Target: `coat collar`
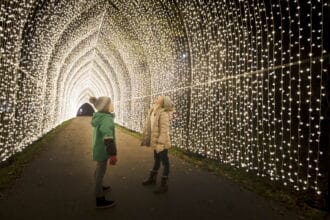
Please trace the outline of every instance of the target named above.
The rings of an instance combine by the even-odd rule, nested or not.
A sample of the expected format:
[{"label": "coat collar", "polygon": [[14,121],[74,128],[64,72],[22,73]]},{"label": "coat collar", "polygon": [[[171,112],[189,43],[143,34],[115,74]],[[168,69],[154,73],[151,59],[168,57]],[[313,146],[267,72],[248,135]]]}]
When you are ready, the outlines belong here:
[{"label": "coat collar", "polygon": [[156,114],[156,115],[161,113],[161,112],[165,111],[165,109],[161,107],[152,107],[149,111],[149,115],[153,114],[152,113]]}]

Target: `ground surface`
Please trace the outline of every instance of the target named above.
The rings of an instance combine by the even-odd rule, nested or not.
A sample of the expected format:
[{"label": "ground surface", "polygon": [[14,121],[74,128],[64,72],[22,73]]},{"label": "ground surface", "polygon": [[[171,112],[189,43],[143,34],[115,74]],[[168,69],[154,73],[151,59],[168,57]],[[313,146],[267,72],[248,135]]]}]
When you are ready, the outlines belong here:
[{"label": "ground surface", "polygon": [[171,164],[170,189],[166,195],[154,195],[152,191],[153,187],[143,187],[141,183],[151,167],[153,159],[151,150],[139,147],[139,140],[117,129],[118,163],[115,167],[108,167],[104,182],[112,186],[113,192],[106,194],[108,198],[114,199],[119,203],[115,209],[95,210],[93,191],[93,176],[95,164],[91,159],[91,130],[89,117],[81,117],[74,120],[54,137],[53,141],[47,146],[38,157],[27,166],[22,175],[11,188],[6,190],[0,201],[0,219],[4,220],[21,219],[43,219],[47,220],[54,219],[138,219],[209,219],[258,219],[262,220],[279,219],[301,219],[298,215],[282,207],[282,206],[243,189],[237,184],[223,177],[215,176],[208,172],[199,169],[175,157],[170,157]]}]

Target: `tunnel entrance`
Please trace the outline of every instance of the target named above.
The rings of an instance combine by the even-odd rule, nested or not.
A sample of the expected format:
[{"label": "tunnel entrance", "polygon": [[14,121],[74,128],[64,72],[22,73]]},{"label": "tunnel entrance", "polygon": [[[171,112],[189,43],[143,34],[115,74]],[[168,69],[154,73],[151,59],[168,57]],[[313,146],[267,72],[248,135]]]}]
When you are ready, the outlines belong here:
[{"label": "tunnel entrance", "polygon": [[77,117],[80,116],[92,116],[95,111],[94,110],[92,106],[88,103],[84,103],[78,110],[77,113]]}]

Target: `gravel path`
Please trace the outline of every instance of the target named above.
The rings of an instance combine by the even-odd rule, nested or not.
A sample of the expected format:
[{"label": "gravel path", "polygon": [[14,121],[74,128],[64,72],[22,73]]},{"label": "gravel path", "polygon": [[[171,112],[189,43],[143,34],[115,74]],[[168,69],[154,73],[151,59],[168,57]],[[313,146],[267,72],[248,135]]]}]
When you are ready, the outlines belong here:
[{"label": "gravel path", "polygon": [[0,198],[0,220],[25,219],[42,219],[47,220],[54,219],[58,220],[65,219],[135,219],[183,219],[222,219],[226,220],[233,219],[258,219],[262,220],[281,219],[301,219],[298,215],[284,208],[280,205],[259,196],[254,193],[243,189],[236,183],[223,177],[219,177],[195,167],[178,158],[170,156],[171,165],[170,186],[169,193],[162,195],[154,195],[152,191],[153,187],[143,187],[141,183],[151,167],[153,159],[151,150],[146,148],[140,148],[138,139],[127,134],[117,130],[118,164],[114,167],[108,167],[104,183],[110,184],[113,189],[106,197],[117,200],[118,206],[113,209],[95,210],[93,191],[93,175],[95,164],[91,159],[91,130],[89,117],[81,117],[75,119],[56,136],[53,140],[42,152],[39,156],[26,167],[22,175],[11,188],[4,192],[4,197]]}]

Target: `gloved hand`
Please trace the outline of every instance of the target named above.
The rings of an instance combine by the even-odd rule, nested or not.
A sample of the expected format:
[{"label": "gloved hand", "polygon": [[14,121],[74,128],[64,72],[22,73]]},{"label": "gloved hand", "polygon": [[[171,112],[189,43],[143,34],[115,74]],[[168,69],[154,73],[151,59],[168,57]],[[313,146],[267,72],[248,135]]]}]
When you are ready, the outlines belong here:
[{"label": "gloved hand", "polygon": [[109,161],[109,165],[116,165],[117,160],[116,156],[110,156]]}]

